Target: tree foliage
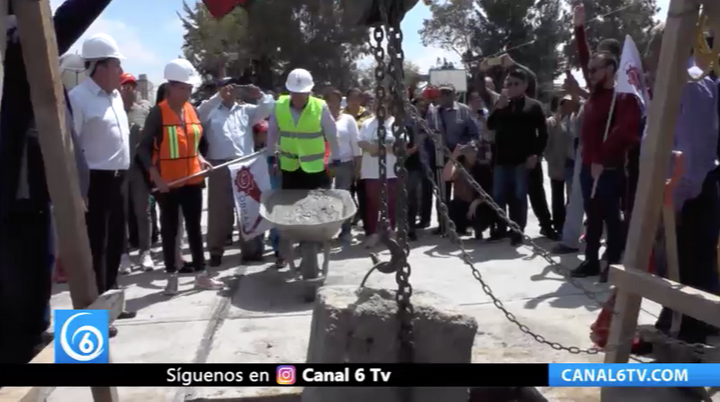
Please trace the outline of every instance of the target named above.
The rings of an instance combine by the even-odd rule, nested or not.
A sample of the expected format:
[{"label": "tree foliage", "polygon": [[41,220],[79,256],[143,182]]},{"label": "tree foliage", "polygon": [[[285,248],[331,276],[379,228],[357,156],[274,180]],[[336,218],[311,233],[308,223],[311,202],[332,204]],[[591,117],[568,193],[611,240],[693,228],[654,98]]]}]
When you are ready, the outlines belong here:
[{"label": "tree foliage", "polygon": [[[630,35],[642,53],[649,39],[649,31],[655,24],[653,18],[659,9],[656,0],[565,0],[569,7],[580,3],[584,4],[586,20],[586,33],[591,51],[596,48],[598,43],[604,39],[613,38],[623,43],[626,35]],[[572,65],[578,66],[577,53],[577,46],[573,37],[565,46],[565,52]],[[569,15],[565,24],[572,28],[572,21]]]},{"label": "tree foliage", "polygon": [[468,69],[473,54],[482,57],[496,56],[507,51],[513,59],[533,70],[541,82],[551,81],[556,74],[558,65],[562,60],[562,53],[558,51],[558,45],[567,40],[568,30],[559,22],[563,17],[560,0],[447,0],[431,5],[433,19],[425,21],[420,33],[425,45],[434,45],[460,54]]},{"label": "tree foliage", "polygon": [[[348,23],[349,16],[345,15],[343,2],[320,0],[264,0],[254,2],[246,9],[237,9],[219,21],[212,20],[202,3],[196,3],[193,8],[186,6],[183,18],[186,31],[185,48],[186,57],[205,71],[211,71],[213,63],[217,64],[217,56],[224,51],[238,54],[238,60],[228,67],[241,68],[245,76],[266,87],[281,87],[287,74],[294,68],[306,68],[312,73],[316,82],[321,86],[328,84],[344,87],[354,82],[357,74],[354,61],[365,53],[368,34],[367,29]],[[227,73],[244,75],[229,68]]]},{"label": "tree foliage", "polygon": [[[372,63],[358,69],[358,73],[356,85],[362,89],[367,90],[374,89],[376,85],[375,70],[378,63],[372,62]],[[420,67],[416,64],[408,60],[404,60],[403,66],[404,74],[404,84],[407,88],[417,84],[420,79]],[[386,83],[390,82],[386,71]],[[388,57],[386,64],[390,62]]]}]

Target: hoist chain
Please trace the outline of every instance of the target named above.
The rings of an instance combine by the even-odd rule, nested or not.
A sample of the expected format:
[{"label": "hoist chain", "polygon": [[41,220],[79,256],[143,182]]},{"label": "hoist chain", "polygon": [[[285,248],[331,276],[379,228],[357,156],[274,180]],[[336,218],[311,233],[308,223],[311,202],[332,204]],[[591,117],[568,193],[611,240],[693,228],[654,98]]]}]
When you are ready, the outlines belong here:
[{"label": "hoist chain", "polygon": [[411,268],[407,260],[410,250],[408,242],[409,226],[409,219],[415,218],[409,216],[409,200],[407,188],[408,172],[405,166],[407,158],[406,146],[409,142],[405,109],[406,99],[406,92],[404,84],[404,53],[402,49],[402,41],[403,37],[399,24],[388,28],[388,51],[390,56],[389,75],[393,81],[392,88],[394,117],[393,132],[395,140],[394,147],[394,152],[397,157],[397,162],[394,167],[398,184],[396,191],[397,197],[395,204],[396,208],[397,240],[403,251],[402,256],[398,262],[398,268],[396,272],[396,281],[398,288],[396,295],[400,325],[399,334],[401,358],[399,362],[410,363],[414,361],[412,316],[415,314],[411,301],[413,289],[409,281],[411,273]]},{"label": "hoist chain", "polygon": [[[376,27],[373,34],[375,41],[374,52],[377,65],[375,72],[377,83],[376,91],[378,134],[378,162],[381,187],[380,229],[383,243],[393,252],[390,272],[394,271],[398,288],[396,294],[399,344],[398,363],[412,363],[414,359],[412,319],[415,311],[411,303],[412,287],[409,282],[411,268],[407,260],[410,249],[408,243],[408,199],[406,182],[408,174],[405,168],[407,135],[405,124],[405,99],[402,40],[402,34],[399,21],[389,24],[388,13],[396,10],[388,10],[388,2],[391,7],[402,7],[402,2],[394,1],[380,1],[380,11],[383,23],[380,27]],[[397,157],[397,162],[393,168],[397,179],[395,214],[397,229],[396,239],[391,238],[390,233],[391,227],[388,214],[387,147],[389,143],[385,125],[387,107],[391,108],[394,119],[392,127],[393,152]],[[385,64],[383,46],[384,33],[383,28],[388,30],[388,53],[390,60],[387,69],[389,81],[385,82]],[[399,396],[403,402],[412,402],[412,388],[398,388]],[[385,91],[385,84],[389,84],[392,103],[387,102]]]},{"label": "hoist chain", "polygon": [[[573,354],[584,354],[594,355],[600,352],[610,352],[634,340],[635,335],[615,345],[608,345],[603,348],[592,347],[585,349],[574,346],[567,346],[547,339],[542,335],[534,333],[529,327],[519,321],[503,304],[494,294],[491,288],[485,281],[482,275],[472,262],[472,258],[465,249],[461,238],[457,233],[455,224],[450,218],[447,204],[441,200],[441,191],[436,182],[432,168],[426,163],[421,163],[427,179],[433,185],[433,191],[439,202],[439,220],[443,219],[447,222],[448,236],[452,243],[457,245],[461,252],[459,256],[465,264],[470,267],[473,277],[481,284],[483,292],[491,299],[496,308],[503,312],[507,320],[514,324],[524,333],[531,336],[539,343],[547,345],[556,350],[564,350]],[[604,303],[599,301],[594,293],[586,289],[572,277],[567,269],[553,260],[550,253],[539,246],[528,236],[521,231],[519,225],[508,218],[507,214],[500,208],[459,161],[455,159],[449,149],[444,145],[442,137],[432,129],[413,107],[406,105],[405,109],[415,124],[419,124],[435,143],[444,150],[445,155],[478,193],[484,203],[490,206],[501,220],[512,230],[522,235],[524,242],[532,247],[535,254],[541,256],[554,267],[561,269],[558,273],[569,279],[571,283],[593,300],[604,306]],[[658,330],[649,330],[667,345],[675,345],[692,351],[693,355],[702,359],[705,354],[706,345],[699,343],[691,344],[670,337]]]}]

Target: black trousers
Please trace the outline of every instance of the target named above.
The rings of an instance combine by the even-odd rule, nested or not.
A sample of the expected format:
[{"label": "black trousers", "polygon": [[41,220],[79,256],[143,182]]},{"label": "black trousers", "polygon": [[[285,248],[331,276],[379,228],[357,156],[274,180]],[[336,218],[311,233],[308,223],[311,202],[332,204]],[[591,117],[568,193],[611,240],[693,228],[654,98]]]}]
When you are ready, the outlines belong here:
[{"label": "black trousers", "polygon": [[328,174],[327,171],[324,171],[316,173],[308,173],[300,169],[291,172],[282,170],[282,189],[295,190],[329,189],[332,183]]},{"label": "black trousers", "polygon": [[[701,194],[696,198],[686,201],[682,209],[676,228],[678,251],[680,283],[711,293],[718,294],[719,290],[716,249],[720,235],[720,192],[718,188],[718,176],[717,172],[710,172],[704,182]],[[689,343],[705,342],[712,329],[709,325],[692,317],[683,315],[678,338]],[[656,328],[668,332],[671,326],[673,311],[664,307],[656,323]]]},{"label": "black trousers", "polygon": [[55,250],[52,244],[53,234],[51,227],[51,219],[50,204],[40,204],[31,200],[15,200],[7,208],[7,214],[0,224],[0,319],[0,363],[24,364],[32,359],[35,346],[40,343],[41,334],[49,327],[48,305],[51,295],[51,281]]},{"label": "black trousers", "polygon": [[363,223],[363,228],[366,233],[364,234],[368,235],[367,230],[366,218],[367,208],[366,193],[363,179],[355,181],[355,190],[357,198],[358,207],[357,214],[357,220],[362,221]]},{"label": "black trousers", "polygon": [[566,184],[564,180],[551,179],[551,199],[553,224],[557,231],[561,231],[564,225],[566,212],[566,205],[569,198],[569,193],[566,198]]},{"label": "black trousers", "polygon": [[432,183],[426,176],[424,169],[423,168],[422,173],[423,177],[421,187],[421,194],[420,217],[420,222],[424,224],[429,224],[431,220],[432,215],[433,199],[433,188]]},{"label": "black trousers", "polygon": [[88,210],[86,214],[86,221],[98,292],[101,294],[108,290],[116,287],[120,260],[126,244],[126,227],[124,202],[125,178],[125,171],[91,170],[88,194]]},{"label": "black trousers", "polygon": [[[535,167],[535,168],[529,171],[528,195],[532,209],[539,222],[541,229],[552,229],[553,227],[552,220],[547,201],[544,185],[544,178],[541,160],[539,160]],[[557,230],[562,230],[560,226]]]},{"label": "black trousers", "polygon": [[467,216],[471,203],[455,198],[449,204],[449,214],[451,219],[454,223],[459,234],[466,232],[469,228],[473,228],[475,230],[476,234],[484,232],[494,222],[495,218],[494,211],[490,207],[485,204],[481,204],[477,207],[475,215],[472,219],[468,219]]},{"label": "black trousers", "polygon": [[205,270],[205,266],[201,222],[203,198],[202,193],[203,185],[187,185],[182,187],[173,189],[167,193],[156,193],[156,198],[161,210],[160,218],[162,247],[166,272],[173,273],[177,272],[176,259],[177,247],[176,240],[179,227],[179,212],[182,211],[192,257],[193,266],[197,272]]},{"label": "black trousers", "polygon": [[415,231],[417,227],[417,222],[418,216],[423,205],[422,195],[424,180],[423,178],[424,174],[420,169],[408,169],[408,178],[406,184],[408,199],[408,225],[411,233]]}]

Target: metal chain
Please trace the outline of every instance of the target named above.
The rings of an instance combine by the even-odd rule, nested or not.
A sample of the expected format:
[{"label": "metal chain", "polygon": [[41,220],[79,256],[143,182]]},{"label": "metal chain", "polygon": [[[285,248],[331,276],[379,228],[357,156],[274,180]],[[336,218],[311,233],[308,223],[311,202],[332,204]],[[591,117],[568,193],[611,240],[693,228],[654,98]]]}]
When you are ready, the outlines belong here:
[{"label": "metal chain", "polygon": [[376,117],[378,125],[378,158],[379,180],[381,185],[380,194],[381,207],[379,212],[380,232],[383,237],[388,235],[388,210],[387,197],[388,193],[387,184],[387,174],[386,163],[387,159],[386,142],[387,136],[385,122],[387,115],[385,80],[385,52],[383,47],[384,33],[384,28],[382,25],[374,28],[373,34],[375,42],[373,49],[377,65],[375,69],[376,87]]},{"label": "metal chain", "polygon": [[[470,267],[472,274],[481,285],[483,291],[492,301],[496,308],[505,314],[507,320],[514,324],[524,333],[531,336],[539,343],[547,345],[556,350],[564,350],[572,354],[585,354],[594,355],[600,352],[611,352],[634,340],[635,335],[615,345],[608,345],[602,348],[592,347],[584,349],[574,346],[566,346],[557,342],[547,340],[544,336],[533,332],[528,326],[519,322],[515,316],[505,308],[501,301],[495,296],[492,290],[472,262],[472,258],[465,249],[462,240],[457,233],[455,223],[450,219],[448,207],[443,201],[439,201],[439,213],[447,222],[448,236],[452,242],[460,248],[460,257],[466,265]],[[540,247],[528,236],[522,233],[519,226],[507,217],[505,213],[482,188],[460,162],[453,158],[449,149],[442,144],[442,138],[431,129],[425,120],[418,115],[416,110],[408,106],[405,110],[410,113],[413,121],[420,124],[437,146],[444,147],[444,151],[448,158],[464,176],[468,182],[507,225],[512,230],[523,235],[523,240],[533,247],[535,254],[539,255],[556,267],[561,267],[565,272],[566,268],[552,260],[550,253]],[[674,345],[691,350],[694,356],[703,359],[707,345],[696,343],[692,344],[670,337],[655,328],[650,331],[667,345]],[[434,179],[434,171],[426,164],[421,164],[437,198],[440,199],[441,191]],[[581,284],[573,284],[604,307],[605,303],[600,302],[594,294],[580,285]],[[567,279],[573,280],[567,271]]]},{"label": "metal chain", "polygon": [[412,363],[414,359],[412,318],[414,314],[414,309],[411,303],[412,291],[412,286],[409,281],[411,273],[411,268],[407,260],[410,250],[408,242],[409,226],[409,219],[414,219],[409,214],[409,207],[407,186],[408,174],[405,164],[407,159],[406,146],[409,134],[406,128],[406,116],[405,112],[406,94],[404,83],[404,72],[403,68],[404,54],[402,47],[403,36],[399,24],[388,28],[388,51],[391,61],[389,65],[389,76],[393,79],[392,88],[394,118],[393,131],[395,140],[394,151],[397,157],[397,161],[394,167],[398,182],[396,206],[397,240],[403,251],[396,274],[396,281],[398,288],[396,295],[400,325],[399,332],[401,363]]}]

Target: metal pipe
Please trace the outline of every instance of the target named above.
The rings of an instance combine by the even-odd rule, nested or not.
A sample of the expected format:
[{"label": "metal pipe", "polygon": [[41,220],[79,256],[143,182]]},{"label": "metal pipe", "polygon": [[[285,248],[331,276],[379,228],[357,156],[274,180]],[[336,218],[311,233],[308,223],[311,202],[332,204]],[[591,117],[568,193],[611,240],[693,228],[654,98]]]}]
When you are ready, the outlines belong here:
[{"label": "metal pipe", "polygon": [[[172,182],[168,183],[168,188],[185,182],[193,178],[200,177],[204,176],[217,169],[229,166],[252,158],[260,154],[265,153],[267,149],[265,148],[248,155],[243,156],[238,158],[221,164],[208,169]],[[158,191],[158,188],[154,188],[150,191],[153,193]]]}]

